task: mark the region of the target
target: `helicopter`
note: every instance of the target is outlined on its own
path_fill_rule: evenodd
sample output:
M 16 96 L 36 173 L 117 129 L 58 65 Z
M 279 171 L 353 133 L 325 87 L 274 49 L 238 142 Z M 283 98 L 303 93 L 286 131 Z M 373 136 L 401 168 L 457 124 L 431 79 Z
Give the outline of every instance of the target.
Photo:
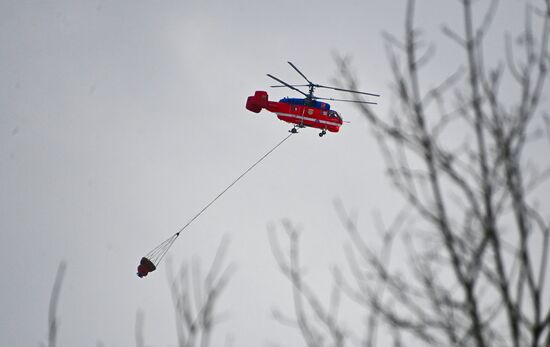
M 305 98 L 290 98 L 286 97 L 277 101 L 269 101 L 267 91 L 256 91 L 253 96 L 249 96 L 246 103 L 246 109 L 258 114 L 264 108 L 269 111 L 275 113 L 280 120 L 293 124 L 293 128 L 288 131 L 292 133 L 298 133 L 297 128 L 303 128 L 308 127 L 320 129 L 319 137 L 323 137 L 328 131 L 333 132 L 338 132 L 344 121 L 337 111 L 332 110 L 330 104 L 319 100 L 359 103 L 366 104 L 378 104 L 375 102 L 367 101 L 326 98 L 314 96 L 314 92 L 315 88 L 321 88 L 376 97 L 381 96 L 378 94 L 370 93 L 322 85 L 311 82 L 292 62 L 288 61 L 288 63 L 308 84 L 289 84 L 270 74 L 266 75 L 281 84 L 271 86 L 272 88 L 285 87 L 289 88 L 303 95 Z M 305 92 L 297 88 L 300 87 L 307 87 L 309 91 Z

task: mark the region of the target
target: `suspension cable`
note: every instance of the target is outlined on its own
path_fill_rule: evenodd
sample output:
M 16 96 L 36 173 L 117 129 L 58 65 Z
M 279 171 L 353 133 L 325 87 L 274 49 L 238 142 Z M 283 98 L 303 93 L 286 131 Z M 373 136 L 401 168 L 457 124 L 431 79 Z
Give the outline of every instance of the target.
M 180 234 L 194 221 L 202 214 L 216 201 L 248 173 L 293 135 L 295 133 L 291 132 L 285 138 L 278 143 L 248 168 L 212 200 L 206 205 L 174 234 L 160 244 L 147 254 L 146 257 L 157 266 Z

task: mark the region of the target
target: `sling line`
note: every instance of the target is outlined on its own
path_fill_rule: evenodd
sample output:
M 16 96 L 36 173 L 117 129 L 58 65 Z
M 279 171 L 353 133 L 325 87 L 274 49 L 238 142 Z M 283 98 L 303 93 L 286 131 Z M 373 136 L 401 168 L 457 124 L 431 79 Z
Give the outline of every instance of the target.
M 146 255 L 146 258 L 152 262 L 156 267 L 166 254 L 179 235 L 213 204 L 216 201 L 248 173 L 280 146 L 291 137 L 295 133 L 291 133 L 278 143 L 248 168 L 212 200 L 206 205 L 184 225 L 178 231 L 156 247 Z

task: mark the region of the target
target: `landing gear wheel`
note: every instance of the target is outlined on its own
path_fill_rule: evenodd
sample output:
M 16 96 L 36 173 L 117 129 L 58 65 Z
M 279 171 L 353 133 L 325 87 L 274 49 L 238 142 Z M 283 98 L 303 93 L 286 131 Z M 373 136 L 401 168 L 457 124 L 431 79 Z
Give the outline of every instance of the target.
M 288 131 L 293 134 L 299 133 L 298 132 L 296 128 L 292 128 L 292 129 Z
M 320 134 L 319 132 L 319 137 L 323 137 L 326 133 L 326 132 L 324 129 Z

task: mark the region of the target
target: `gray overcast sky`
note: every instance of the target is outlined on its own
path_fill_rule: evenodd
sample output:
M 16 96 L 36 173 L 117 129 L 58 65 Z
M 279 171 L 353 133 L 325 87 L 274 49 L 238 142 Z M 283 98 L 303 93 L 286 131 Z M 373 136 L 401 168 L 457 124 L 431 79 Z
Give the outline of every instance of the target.
M 389 71 L 381 35 L 382 30 L 402 35 L 405 1 L 151 1 L 8 1 L 0 1 L 0 259 L 4 271 L 0 280 L 0 346 L 32 346 L 46 340 L 48 299 L 58 263 L 66 259 L 68 267 L 59 307 L 60 326 L 59 346 L 92 346 L 101 341 L 107 346 L 133 346 L 135 314 L 138 309 L 145 311 L 145 343 L 155 346 L 176 345 L 173 312 L 164 266 L 145 280 L 135 277 L 135 268 L 140 257 L 175 231 L 262 154 L 283 138 L 290 127 L 264 111 L 257 116 L 244 109 L 246 98 L 256 90 L 267 90 L 272 99 L 294 95 L 289 91 L 266 89 L 272 82 L 264 75 L 269 72 L 289 82 L 302 82 L 285 62 L 290 59 L 314 82 L 330 84 L 337 71 L 331 53 L 350 55 L 363 90 L 383 94 L 377 109 L 384 115 L 392 102 Z M 388 184 L 376 145 L 356 110 L 348 104 L 332 105 L 349 121 L 339 134 L 319 139 L 315 130 L 306 130 L 289 140 L 197 220 L 176 243 L 169 254 L 175 265 L 196 257 L 208 265 L 223 235 L 230 235 L 229 259 L 238 267 L 219 309 L 230 314 L 217 331 L 218 346 L 228 333 L 238 346 L 256 346 L 271 342 L 299 345 L 297 334 L 270 318 L 271 307 L 290 308 L 290 286 L 277 270 L 269 249 L 266 227 L 288 217 L 303 228 L 304 262 L 308 264 L 308 276 L 321 293 L 328 292 L 330 280 L 329 265 L 344 259 L 341 245 L 345 237 L 332 207 L 336 198 L 360 212 L 360 222 L 368 232 L 372 210 L 381 209 L 386 217 L 401 206 Z M 439 42 L 443 37 L 439 30 L 440 24 L 461 25 L 457 1 L 419 0 L 418 19 L 430 39 Z M 495 32 L 520 26 L 525 1 L 504 1 L 493 26 Z M 442 46 L 431 69 L 434 82 L 456 67 L 448 63 L 457 51 L 452 44 Z M 499 37 L 493 44 L 497 50 L 503 48 Z

